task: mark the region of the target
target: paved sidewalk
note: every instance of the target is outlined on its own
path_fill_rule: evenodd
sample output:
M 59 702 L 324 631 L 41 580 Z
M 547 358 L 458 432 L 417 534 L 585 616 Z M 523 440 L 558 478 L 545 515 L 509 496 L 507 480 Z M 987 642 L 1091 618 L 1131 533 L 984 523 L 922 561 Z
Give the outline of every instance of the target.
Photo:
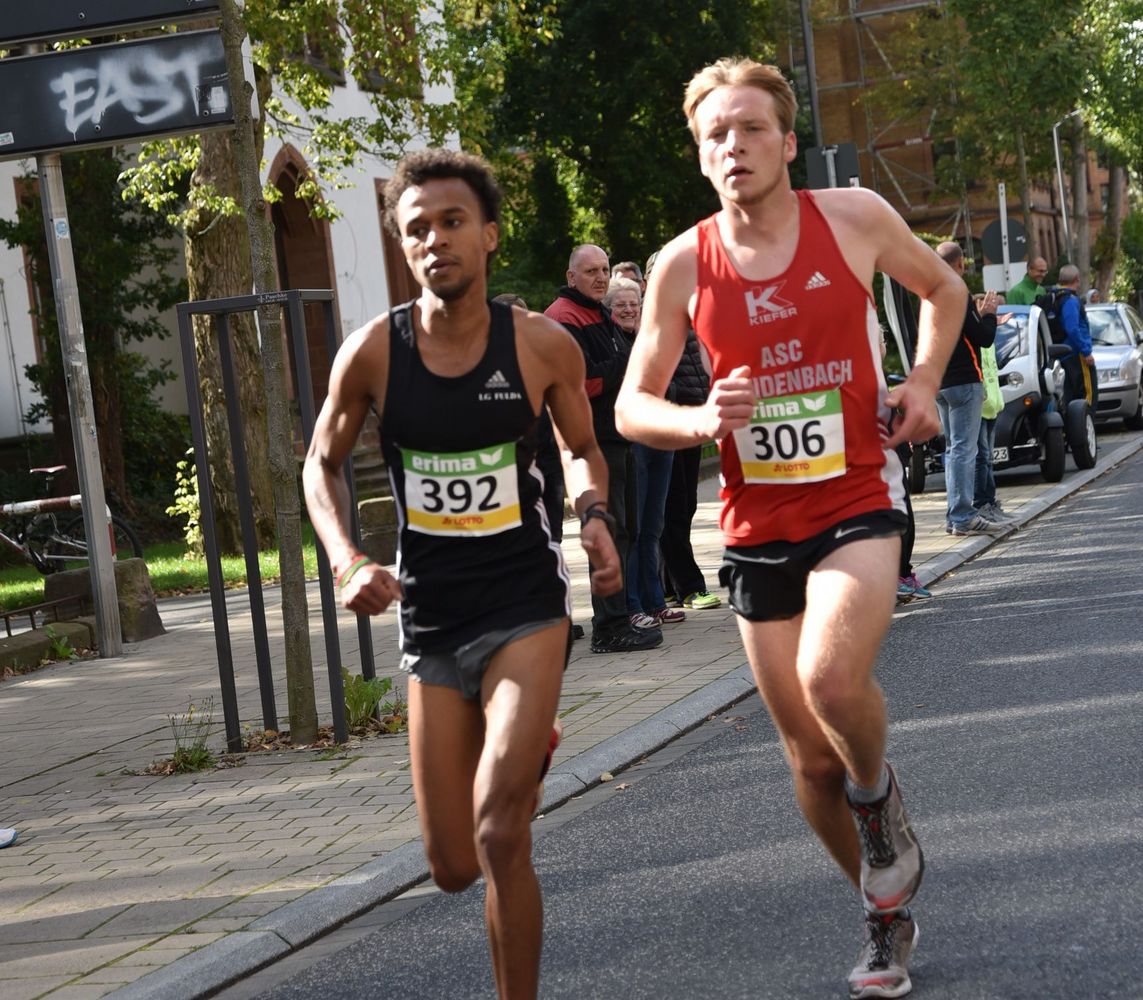
M 209 601 L 205 596 L 161 602 L 167 636 L 127 647 L 123 659 L 60 664 L 0 685 L 0 825 L 19 828 L 19 844 L 0 852 L 0 997 L 16 1000 L 204 996 L 425 877 L 403 735 L 352 743 L 337 755 L 304 750 L 249 755 L 242 766 L 181 777 L 125 776 L 174 750 L 168 719 L 219 691 Z M 548 803 L 562 801 L 744 697 L 752 690 L 731 612 L 688 612 L 687 622 L 668 627 L 663 647 L 641 655 L 591 656 L 586 641 L 576 642 L 560 702 L 566 734 L 548 784 Z M 1063 484 L 1045 485 L 1034 471 L 1003 477 L 1001 499 L 1024 523 L 1143 447 L 1143 435 L 1107 435 L 1097 469 L 1081 474 L 1070 467 Z M 915 560 L 921 580 L 929 583 L 995 542 L 987 538 L 952 539 L 943 532 L 944 492 L 938 475 L 915 501 L 918 529 Z M 260 729 L 259 702 L 244 594 L 230 595 L 231 631 L 244 723 Z M 716 482 L 703 483 L 693 537 L 708 583 L 716 591 L 718 561 Z M 374 620 L 378 673 L 406 683 L 396 670 L 394 613 Z M 575 579 L 576 621 L 591 617 L 584 561 L 571 524 L 564 548 Z M 320 718 L 329 720 L 322 636 L 315 630 L 313 644 Z M 280 610 L 275 589 L 265 592 L 275 662 L 280 664 Z M 344 662 L 356 670 L 356 625 L 351 615 L 340 620 Z M 221 707 L 213 747 L 222 749 Z M 318 628 L 316 588 L 311 588 L 311 613 Z M 279 715 L 286 717 L 284 684 L 278 693 Z

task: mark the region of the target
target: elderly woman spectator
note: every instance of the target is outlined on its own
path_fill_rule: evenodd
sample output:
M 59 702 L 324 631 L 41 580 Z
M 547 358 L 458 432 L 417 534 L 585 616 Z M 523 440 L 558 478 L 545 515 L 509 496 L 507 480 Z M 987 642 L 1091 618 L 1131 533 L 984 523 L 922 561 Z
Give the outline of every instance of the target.
M 633 450 L 635 462 L 635 515 L 630 521 L 630 541 L 627 564 L 627 601 L 631 624 L 637 628 L 654 628 L 684 620 L 685 612 L 666 606 L 660 574 L 660 539 L 662 534 L 667 491 L 670 483 L 673 453 L 635 443 Z M 622 332 L 633 341 L 637 334 L 641 310 L 641 290 L 636 282 L 627 278 L 613 278 L 603 301 Z

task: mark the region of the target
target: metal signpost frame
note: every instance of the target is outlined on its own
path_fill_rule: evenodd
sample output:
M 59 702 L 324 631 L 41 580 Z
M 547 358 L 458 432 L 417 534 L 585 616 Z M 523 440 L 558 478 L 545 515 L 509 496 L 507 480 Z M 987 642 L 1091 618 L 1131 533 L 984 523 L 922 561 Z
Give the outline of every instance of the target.
M 248 471 L 228 318 L 236 314 L 255 312 L 268 301 L 286 306 L 287 327 L 295 358 L 304 439 L 308 448 L 316 419 L 302 306 L 310 302 L 322 302 L 327 346 L 331 360 L 338 347 L 330 290 L 290 290 L 266 295 L 249 295 L 179 304 L 177 313 L 199 492 L 200 513 L 211 598 L 227 744 L 231 752 L 242 748 L 232 649 L 210 479 L 208 453 L 192 321 L 194 315 L 214 316 L 214 329 L 218 339 L 244 551 L 264 729 L 278 730 L 273 680 Z M 348 739 L 334 583 L 327 555 L 318 541 L 317 556 L 329 686 L 336 742 Z M 369 616 L 357 615 L 362 675 L 369 680 L 375 675 Z M 361 543 L 351 457 L 343 466 L 351 498 L 351 533 Z
M 134 30 L 173 23 L 181 20 L 204 18 L 218 12 L 219 0 L 97 0 L 81 3 L 52 0 L 45 4 L 7 4 L 0 30 L 0 47 L 8 47 L 30 41 L 82 37 L 90 38 L 117 29 L 130 28 Z

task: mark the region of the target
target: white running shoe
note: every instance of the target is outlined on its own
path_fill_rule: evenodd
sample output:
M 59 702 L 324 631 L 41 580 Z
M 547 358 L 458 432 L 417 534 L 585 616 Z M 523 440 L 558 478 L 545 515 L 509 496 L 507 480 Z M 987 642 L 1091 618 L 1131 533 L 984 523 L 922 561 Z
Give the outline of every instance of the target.
M 901 913 L 875 914 L 866 912 L 865 917 L 865 942 L 859 954 L 857 963 L 848 978 L 850 1000 L 869 1000 L 873 998 L 900 998 L 911 992 L 912 986 L 908 973 L 907 964 L 915 948 L 919 935 L 915 919 L 910 915 Z
M 914 897 L 921 882 L 924 870 L 923 854 L 906 816 L 894 770 L 886 763 L 890 781 L 888 795 L 878 803 L 866 804 L 849 801 L 862 846 L 861 887 L 866 909 L 874 913 L 889 913 L 906 907 Z

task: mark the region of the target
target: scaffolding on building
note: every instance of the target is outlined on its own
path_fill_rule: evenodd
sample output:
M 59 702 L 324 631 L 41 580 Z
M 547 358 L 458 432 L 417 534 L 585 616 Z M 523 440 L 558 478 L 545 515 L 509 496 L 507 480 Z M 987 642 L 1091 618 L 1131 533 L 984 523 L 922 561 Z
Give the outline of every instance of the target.
M 792 31 L 788 39 L 788 64 L 810 92 L 807 66 L 814 66 L 813 89 L 821 106 L 823 142 L 852 141 L 858 146 L 864 184 L 890 201 L 912 225 L 963 236 L 972 255 L 972 221 L 967 191 L 962 189 L 958 198 L 933 200 L 939 193 L 935 164 L 938 155 L 960 156 L 955 137 L 934 135 L 935 111 L 913 116 L 883 112 L 874 102 L 862 99 L 875 87 L 906 79 L 887 43 L 888 36 L 903 25 L 902 19 L 929 13 L 934 19 L 948 16 L 944 0 L 841 0 L 819 1 L 798 0 L 804 14 L 808 7 L 814 16 L 809 40 Z

